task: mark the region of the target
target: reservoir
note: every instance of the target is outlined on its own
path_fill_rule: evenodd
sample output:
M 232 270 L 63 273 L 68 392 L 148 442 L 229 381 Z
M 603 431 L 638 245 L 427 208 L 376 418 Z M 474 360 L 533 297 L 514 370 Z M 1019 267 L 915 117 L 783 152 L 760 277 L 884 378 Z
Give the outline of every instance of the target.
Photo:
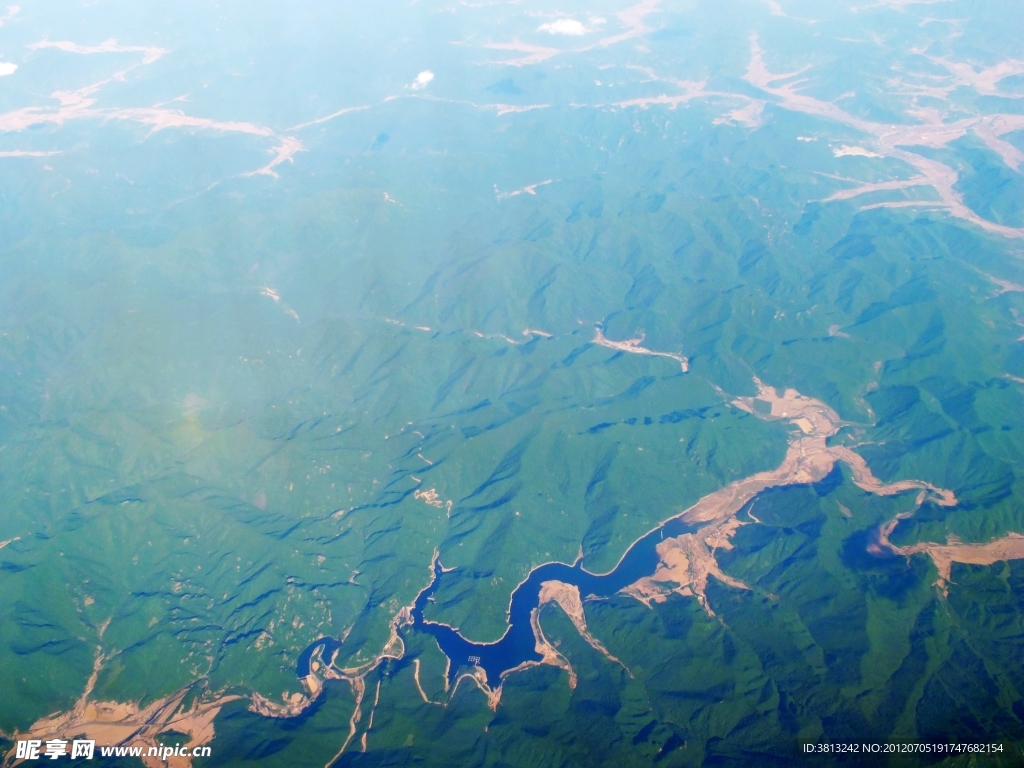
M 413 631 L 425 632 L 433 636 L 441 650 L 451 661 L 448 672 L 449 684 L 453 684 L 460 671 L 477 665 L 486 672 L 488 685 L 495 689 L 500 683 L 501 675 L 527 661 L 541 661 L 541 656 L 535 652 L 535 640 L 530 620 L 532 611 L 539 606 L 541 583 L 553 580 L 576 586 L 584 600 L 590 597 L 608 598 L 639 579 L 654 574 L 659 560 L 656 547 L 666 537 L 675 537 L 698 529 L 702 525 L 689 525 L 678 519 L 671 519 L 635 542 L 612 571 L 605 574 L 594 574 L 584 569 L 582 564 L 547 563 L 534 569 L 512 594 L 508 628 L 500 640 L 492 643 L 477 643 L 465 638 L 451 627 L 424 619 L 423 613 L 439 586 L 443 571 L 440 560 L 435 562 L 433 580 L 417 597 L 413 609 Z
M 633 543 L 613 570 L 604 574 L 594 574 L 584 568 L 581 561 L 573 565 L 555 562 L 537 566 L 512 594 L 509 615 L 509 626 L 502 638 L 492 643 L 479 643 L 466 639 L 454 627 L 424 619 L 424 611 L 439 587 L 444 570 L 440 559 L 435 560 L 432 580 L 416 598 L 412 612 L 413 625 L 401 631 L 419 631 L 432 635 L 443 653 L 451 662 L 448 669 L 449 685 L 453 685 L 460 672 L 477 665 L 486 672 L 488 684 L 493 688 L 497 687 L 503 674 L 528 661 L 540 662 L 541 656 L 535 652 L 535 640 L 531 623 L 531 612 L 538 607 L 542 582 L 557 581 L 576 586 L 582 598 L 608 598 L 639 579 L 654 574 L 659 562 L 656 546 L 666 537 L 671 538 L 698 530 L 703 524 L 688 524 L 675 517 L 654 529 Z M 322 647 L 321 657 L 327 664 L 342 643 L 334 638 L 324 637 L 315 641 L 300 654 L 296 668 L 297 675 L 301 678 L 309 674 L 312 657 Z

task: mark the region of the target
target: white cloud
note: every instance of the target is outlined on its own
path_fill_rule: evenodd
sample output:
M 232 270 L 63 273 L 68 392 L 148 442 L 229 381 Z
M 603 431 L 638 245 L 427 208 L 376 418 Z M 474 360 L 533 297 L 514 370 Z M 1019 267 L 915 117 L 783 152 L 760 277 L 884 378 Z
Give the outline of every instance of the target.
M 18 68 L 18 65 L 12 63 L 6 62 L 0 62 L 0 76 L 5 76 L 13 74 Z
M 9 157 L 45 157 L 62 154 L 62 152 L 58 150 L 52 151 L 36 151 L 16 150 L 14 151 L 0 151 L 0 157 L 6 158 Z
M 543 31 L 552 34 L 572 35 L 576 36 L 586 34 L 589 30 L 579 21 L 572 19 L 558 19 L 558 20 L 540 25 L 537 31 Z
M 421 71 L 410 86 L 411 90 L 419 90 L 427 86 L 434 78 L 434 73 L 428 70 Z

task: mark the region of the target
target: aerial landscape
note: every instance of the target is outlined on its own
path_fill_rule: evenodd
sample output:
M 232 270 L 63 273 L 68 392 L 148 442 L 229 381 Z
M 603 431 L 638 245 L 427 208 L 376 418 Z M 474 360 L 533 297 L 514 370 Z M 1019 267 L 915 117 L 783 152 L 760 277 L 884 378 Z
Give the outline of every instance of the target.
M 1024 766 L 1024 61 L 1019 2 L 960 0 L 595 0 L 384 0 L 373 3 L 43 1 L 0 8 L 0 748 L 3 764 L 191 766 Z

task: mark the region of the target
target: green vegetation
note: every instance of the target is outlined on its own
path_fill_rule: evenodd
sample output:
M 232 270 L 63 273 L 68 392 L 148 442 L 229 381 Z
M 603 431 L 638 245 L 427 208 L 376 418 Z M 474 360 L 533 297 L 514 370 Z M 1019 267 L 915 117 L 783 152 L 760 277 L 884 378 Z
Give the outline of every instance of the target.
M 938 4 L 921 9 L 823 7 L 793 1 L 784 20 L 763 4 L 741 4 L 743 23 L 714 3 L 663 4 L 630 33 L 621 3 L 566 7 L 595 28 L 580 44 L 543 33 L 520 9 L 374 4 L 359 8 L 221 10 L 159 24 L 129 6 L 74 21 L 0 25 L 26 79 L 4 78 L 0 234 L 0 727 L 5 737 L 78 702 L 101 655 L 92 700 L 149 704 L 179 689 L 262 695 L 277 705 L 301 690 L 295 660 L 318 637 L 344 638 L 336 668 L 370 668 L 388 641 L 395 618 L 429 582 L 435 551 L 447 570 L 425 615 L 483 643 L 503 635 L 510 594 L 537 564 L 557 560 L 607 572 L 642 534 L 727 484 L 779 465 L 788 445 L 787 428 L 729 405 L 758 379 L 827 402 L 846 423 L 839 436 L 886 482 L 916 478 L 956 493 L 955 508 L 862 493 L 839 468 L 823 482 L 762 493 L 717 562 L 749 591 L 710 581 L 708 616 L 695 599 L 675 597 L 649 608 L 624 595 L 584 603 L 589 630 L 622 664 L 588 646 L 559 607 L 546 605 L 539 621 L 579 678 L 547 665 L 508 675 L 496 711 L 471 680 L 445 690 L 446 659 L 430 638 L 404 630 L 404 655 L 369 670 L 354 737 L 336 765 L 790 765 L 798 739 L 1006 741 L 998 766 L 1024 760 L 1024 562 L 956 566 L 945 597 L 928 556 L 881 557 L 868 551 L 879 526 L 904 512 L 891 542 L 984 542 L 1024 529 L 1024 267 L 1019 240 L 983 229 L 950 205 L 880 208 L 876 203 L 943 202 L 906 157 L 927 158 L 955 170 L 951 188 L 983 222 L 1021 227 L 1020 130 L 986 142 L 973 122 L 952 138 L 887 154 L 856 120 L 915 126 L 938 109 L 946 123 L 1020 112 L 1021 74 L 986 85 L 982 69 L 1020 58 L 1009 5 Z M 348 681 L 327 681 L 324 693 L 297 718 L 263 718 L 235 700 L 218 715 L 212 757 L 196 765 L 325 765 L 347 739 L 357 695 Z M 168 104 L 221 121 L 255 121 L 302 142 L 303 151 L 262 176 L 271 134 L 165 127 L 99 112 L 23 125 L 10 115 L 50 93 L 94 84 L 97 110 Z M 769 71 L 799 73 L 797 92 L 847 111 L 849 121 L 798 111 L 748 78 L 754 31 Z M 89 45 L 114 38 L 175 48 L 159 63 L 113 75 L 138 50 L 88 54 L 25 46 L 66 37 Z M 676 359 L 631 354 L 592 343 L 599 323 L 606 338 L 688 357 L 688 374 Z M 511 39 L 561 47 L 550 56 L 502 47 Z M 858 198 L 828 200 L 840 190 L 889 183 Z M 409 85 L 428 65 L 437 76 L 427 91 Z M 542 56 L 528 67 L 496 63 L 522 54 Z M 916 765 L 976 765 L 968 759 L 921 760 Z M 599 46 L 600 29 L 632 36 Z

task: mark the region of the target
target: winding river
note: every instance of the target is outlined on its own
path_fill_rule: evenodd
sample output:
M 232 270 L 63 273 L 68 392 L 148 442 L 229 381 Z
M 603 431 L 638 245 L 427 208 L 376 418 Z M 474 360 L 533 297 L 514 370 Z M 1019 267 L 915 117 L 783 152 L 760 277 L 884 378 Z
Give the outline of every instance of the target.
M 508 629 L 498 641 L 482 644 L 465 639 L 456 628 L 426 619 L 423 613 L 439 588 L 445 571 L 439 558 L 434 559 L 431 581 L 395 620 L 394 631 L 400 634 L 410 629 L 431 634 L 450 662 L 447 673 L 449 687 L 467 673 L 493 694 L 499 695 L 502 676 L 530 663 L 559 663 L 539 653 L 545 646 L 556 656 L 533 621 L 535 612 L 541 604 L 544 585 L 553 582 L 573 592 L 573 605 L 561 604 L 570 615 L 587 640 L 600 649 L 600 644 L 586 633 L 580 600 L 607 598 L 624 590 L 645 602 L 662 600 L 670 593 L 696 596 L 710 614 L 704 591 L 709 574 L 737 588 L 747 588 L 719 570 L 713 553 L 724 546 L 741 523 L 737 517 L 766 488 L 813 483 L 825 478 L 839 461 L 850 467 L 853 484 L 871 493 L 884 496 L 917 491 L 919 506 L 926 498 L 944 507 L 958 504 L 955 494 L 920 480 L 901 480 L 886 484 L 876 479 L 862 457 L 847 446 L 828 444 L 842 424 L 837 414 L 824 403 L 793 390 L 777 390 L 755 379 L 758 392 L 754 397 L 736 397 L 730 404 L 763 419 L 790 422 L 790 436 L 786 456 L 778 467 L 736 481 L 705 496 L 633 542 L 614 569 L 604 574 L 590 573 L 578 561 L 572 565 L 556 562 L 536 566 L 512 593 L 508 614 Z M 309 675 L 317 652 L 329 665 L 340 642 L 331 638 L 319 638 L 300 655 L 296 669 L 300 679 Z M 987 558 L 1011 555 L 1002 539 Z M 935 545 L 921 545 L 933 558 Z M 1011 547 L 1017 555 L 1016 538 Z M 956 552 L 946 559 L 957 559 Z
M 412 610 L 413 628 L 432 635 L 449 661 L 448 680 L 451 685 L 463 669 L 476 666 L 484 670 L 490 686 L 498 685 L 503 674 L 528 662 L 540 662 L 542 658 L 535 648 L 536 640 L 530 614 L 540 605 L 541 586 L 544 582 L 557 581 L 577 587 L 582 596 L 601 598 L 609 597 L 655 571 L 660 561 L 656 546 L 665 539 L 682 535 L 700 528 L 674 517 L 633 543 L 614 569 L 606 574 L 594 574 L 583 568 L 581 562 L 571 565 L 555 562 L 537 566 L 512 594 L 509 612 L 509 626 L 502 638 L 492 643 L 477 643 L 467 640 L 455 629 L 445 624 L 432 622 L 424 618 L 424 610 L 438 588 L 444 570 L 439 559 L 435 561 L 432 582 L 418 595 Z

